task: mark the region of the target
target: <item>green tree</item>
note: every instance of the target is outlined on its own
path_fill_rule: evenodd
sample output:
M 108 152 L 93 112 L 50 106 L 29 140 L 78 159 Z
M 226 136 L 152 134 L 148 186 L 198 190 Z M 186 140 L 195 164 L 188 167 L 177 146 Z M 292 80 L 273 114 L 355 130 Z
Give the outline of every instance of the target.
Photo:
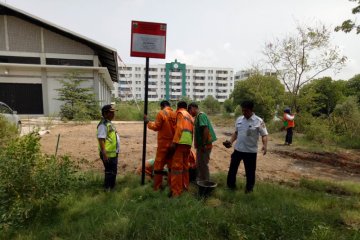
M 285 92 L 284 87 L 281 83 L 276 77 L 272 76 L 264 76 L 259 74 L 255 74 L 247 79 L 236 83 L 232 96 L 234 100 L 234 104 L 240 105 L 242 101 L 247 100 L 252 100 L 255 105 L 255 110 L 256 114 L 263 118 L 267 121 L 271 120 L 275 116 L 276 108 L 283 105 L 284 97 Z
M 358 103 L 360 103 L 360 74 L 357 74 L 352 78 L 348 80 L 347 85 L 347 93 L 348 95 L 352 95 L 357 97 Z
M 62 88 L 56 89 L 58 92 L 58 96 L 57 100 L 64 102 L 60 109 L 60 115 L 62 119 L 71 120 L 78 120 L 82 121 L 86 120 L 97 119 L 99 116 L 99 104 L 95 99 L 95 95 L 92 88 L 81 87 L 81 83 L 85 82 L 85 80 L 79 78 L 79 74 L 75 72 L 71 72 L 73 73 L 66 74 L 62 80 L 58 80 L 62 83 Z
M 300 91 L 299 102 L 299 109 L 304 110 L 310 113 L 314 116 L 326 115 L 328 118 L 334 110 L 336 106 L 344 97 L 344 93 L 346 89 L 346 81 L 335 81 L 328 77 L 318 79 L 314 80 L 310 83 L 306 84 Z
M 360 140 L 359 136 L 360 134 L 360 114 L 359 107 L 356 100 L 358 100 L 354 96 L 350 96 L 342 103 L 337 105 L 332 115 L 332 126 L 335 132 L 335 133 L 346 136 L 350 139 L 356 139 Z
M 235 108 L 233 101 L 233 99 L 231 98 L 227 99 L 226 99 L 223 104 L 224 109 L 226 113 L 230 113 L 234 112 Z
M 337 46 L 331 46 L 330 41 L 330 31 L 324 24 L 320 24 L 314 27 L 308 26 L 298 26 L 296 34 L 281 39 L 277 39 L 274 41 L 266 44 L 263 52 L 267 59 L 269 64 L 274 68 L 277 73 L 278 78 L 283 82 L 288 92 L 291 93 L 291 106 L 297 108 L 297 100 L 301 87 L 315 78 L 321 73 L 329 69 L 340 70 L 344 65 L 347 58 L 341 55 Z
M 216 100 L 213 96 L 209 95 L 201 102 L 201 105 L 204 111 L 209 114 L 215 114 L 220 112 L 220 104 L 217 99 Z
M 343 22 L 339 27 L 338 25 L 335 29 L 336 32 L 341 31 L 346 32 L 344 33 L 348 33 L 350 32 L 354 29 L 356 29 L 356 33 L 359 34 L 360 34 L 360 25 L 357 25 L 355 21 L 355 20 L 348 19 L 348 20 L 343 21 Z M 357 2 L 357 6 L 356 7 L 352 9 L 352 14 L 359 14 L 360 12 L 360 0 L 348 0 L 352 2 Z

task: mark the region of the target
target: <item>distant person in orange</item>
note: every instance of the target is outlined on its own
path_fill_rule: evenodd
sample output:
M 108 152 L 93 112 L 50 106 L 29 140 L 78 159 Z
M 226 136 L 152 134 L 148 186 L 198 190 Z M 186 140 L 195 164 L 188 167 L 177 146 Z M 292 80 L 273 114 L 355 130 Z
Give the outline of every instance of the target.
M 155 161 L 154 164 L 154 189 L 155 191 L 162 188 L 163 172 L 164 166 L 169 163 L 170 159 L 166 158 L 168 150 L 172 143 L 175 131 L 174 126 L 175 128 L 176 114 L 172 109 L 168 101 L 165 100 L 160 103 L 161 111 L 158 112 L 155 122 L 150 122 L 145 115 L 145 120 L 149 129 L 153 130 L 158 132 L 157 143 L 158 143 Z
M 284 145 L 289 145 L 289 147 L 292 143 L 293 133 L 293 129 L 295 125 L 295 124 L 294 120 L 295 116 L 294 114 L 291 114 L 291 112 L 290 108 L 286 108 L 284 111 L 283 119 L 284 123 L 284 126 L 287 132 L 286 134 L 285 141 Z
M 169 156 L 172 156 L 171 164 L 170 181 L 170 186 L 171 190 L 170 194 L 173 198 L 181 195 L 184 189 L 188 189 L 189 183 L 189 157 L 193 140 L 193 133 L 194 121 L 191 115 L 187 111 L 187 103 L 184 101 L 179 101 L 177 105 L 176 125 L 175 134 L 170 148 L 169 149 Z

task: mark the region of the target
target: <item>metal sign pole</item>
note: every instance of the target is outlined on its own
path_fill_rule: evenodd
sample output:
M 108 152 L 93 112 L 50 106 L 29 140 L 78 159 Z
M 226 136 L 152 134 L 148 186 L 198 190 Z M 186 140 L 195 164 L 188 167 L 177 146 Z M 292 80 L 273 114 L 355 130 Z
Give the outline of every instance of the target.
M 142 169 L 141 184 L 144 185 L 145 181 L 145 170 L 146 152 L 146 147 L 147 129 L 147 124 L 144 119 L 143 143 L 143 147 L 142 162 Z M 146 63 L 145 82 L 145 93 L 144 110 L 144 114 L 147 115 L 148 113 L 148 88 L 149 70 L 149 57 L 146 57 Z

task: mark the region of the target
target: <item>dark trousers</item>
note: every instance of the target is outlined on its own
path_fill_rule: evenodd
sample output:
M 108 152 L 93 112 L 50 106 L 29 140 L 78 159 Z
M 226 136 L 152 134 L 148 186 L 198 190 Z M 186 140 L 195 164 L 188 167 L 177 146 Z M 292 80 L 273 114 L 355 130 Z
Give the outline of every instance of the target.
M 288 129 L 287 127 L 287 132 L 285 140 L 285 143 L 292 144 L 293 130 L 292 126 L 291 128 L 290 126 Z
M 109 158 L 107 159 L 109 160 L 105 161 L 104 162 L 102 153 L 100 153 L 100 157 L 103 163 L 105 169 L 104 188 L 107 189 L 112 189 L 115 187 L 117 170 L 118 160 L 118 156 Z
M 244 162 L 246 177 L 246 191 L 248 192 L 252 191 L 255 184 L 255 177 L 256 165 L 257 153 L 252 153 L 240 152 L 235 150 L 232 154 L 231 157 L 231 161 L 228 173 L 227 180 L 227 186 L 230 188 L 235 188 L 236 186 L 236 177 L 239 165 L 242 159 Z

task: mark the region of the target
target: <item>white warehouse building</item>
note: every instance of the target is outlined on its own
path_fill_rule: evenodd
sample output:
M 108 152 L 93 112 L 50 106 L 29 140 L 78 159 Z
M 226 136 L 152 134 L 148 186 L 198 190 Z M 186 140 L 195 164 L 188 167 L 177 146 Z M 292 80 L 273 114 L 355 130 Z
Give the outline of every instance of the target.
M 234 87 L 234 73 L 232 68 L 208 67 L 199 67 L 183 64 L 175 60 L 174 62 L 149 66 L 149 89 L 148 93 L 149 101 L 157 101 L 165 99 L 172 100 L 177 100 L 185 96 L 193 100 L 198 101 L 204 100 L 208 96 L 212 96 L 221 102 L 228 99 Z M 115 89 L 113 92 L 113 96 L 125 101 L 134 99 L 143 100 L 145 93 L 145 65 L 141 64 L 128 64 L 124 67 L 120 67 L 119 82 L 115 85 Z
M 58 26 L 4 3 L 0 3 L 0 101 L 4 102 L 20 114 L 47 115 L 59 112 L 62 102 L 58 100 L 58 90 L 62 86 L 59 80 L 64 78 L 65 74 L 76 72 L 79 78 L 83 80 L 82 87 L 91 88 L 100 104 L 111 103 L 111 90 L 113 90 L 113 82 L 118 82 L 118 73 L 117 52 L 113 49 L 73 32 Z

